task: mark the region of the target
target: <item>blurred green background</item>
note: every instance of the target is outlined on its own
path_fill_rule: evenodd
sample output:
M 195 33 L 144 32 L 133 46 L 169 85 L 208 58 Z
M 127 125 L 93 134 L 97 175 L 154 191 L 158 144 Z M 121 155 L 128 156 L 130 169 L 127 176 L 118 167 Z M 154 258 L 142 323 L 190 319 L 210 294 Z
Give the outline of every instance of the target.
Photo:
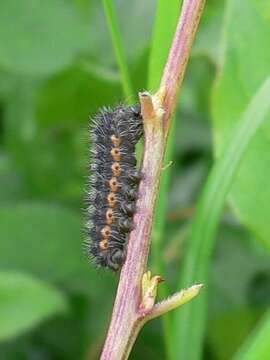
M 121 102 L 128 103 L 141 89 L 156 91 L 180 8 L 180 0 L 135 0 L 131 1 L 67 0 L 0 0 L 0 308 L 0 359 L 14 360 L 21 359 L 47 360 L 52 359 L 97 359 L 105 337 L 117 284 L 117 276 L 101 270 L 94 269 L 83 254 L 83 200 L 87 175 L 88 133 L 89 118 L 101 105 L 112 106 Z M 215 158 L 221 154 L 240 116 L 261 84 L 270 74 L 270 3 L 266 0 L 208 0 L 196 38 L 176 113 L 167 161 L 173 160 L 173 165 L 164 171 L 156 223 L 153 233 L 153 246 L 148 267 L 155 273 L 161 270 L 167 284 L 161 286 L 161 293 L 177 291 L 186 252 L 187 236 L 198 198 Z M 214 360 L 230 360 L 242 345 L 252 343 L 254 330 L 261 319 L 268 324 L 261 334 L 263 351 L 248 352 L 240 359 L 259 360 L 270 359 L 270 324 L 264 314 L 270 303 L 270 185 L 270 121 L 265 121 L 248 148 L 237 174 L 219 227 L 207 282 L 208 310 L 201 359 Z M 131 354 L 130 359 L 168 359 L 169 355 L 161 320 L 155 320 L 144 327 Z M 115 33 L 124 55 L 122 60 L 130 74 L 121 76 L 111 39 Z M 119 28 L 118 34 L 108 27 L 104 10 L 105 4 L 113 6 Z M 193 338 L 186 333 L 185 347 L 193 348 Z M 182 356 L 180 352 L 174 355 L 175 359 L 192 360 L 197 356 Z M 122 85 L 128 82 L 131 89 L 131 96 Z

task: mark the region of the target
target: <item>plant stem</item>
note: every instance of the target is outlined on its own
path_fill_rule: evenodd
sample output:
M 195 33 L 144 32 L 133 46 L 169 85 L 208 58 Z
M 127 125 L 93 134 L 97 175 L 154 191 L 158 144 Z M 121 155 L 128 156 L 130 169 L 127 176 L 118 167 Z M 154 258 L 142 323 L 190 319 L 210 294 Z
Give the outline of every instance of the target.
M 146 121 L 145 128 L 146 133 L 145 140 L 144 155 L 142 167 L 143 179 L 141 182 L 139 190 L 139 198 L 137 204 L 137 211 L 134 219 L 135 229 L 130 235 L 128 251 L 126 260 L 121 272 L 112 318 L 111 324 L 101 359 L 105 360 L 119 359 L 123 359 L 127 358 L 140 327 L 138 308 L 140 304 L 141 294 L 141 280 L 146 268 L 149 246 L 149 240 L 155 200 L 158 184 L 156 180 L 159 176 L 161 170 L 162 160 L 162 149 L 163 145 L 162 132 L 157 130 L 150 119 L 150 122 Z M 145 96 L 146 103 L 150 98 Z M 147 102 L 145 107 L 150 108 Z
M 141 286 L 143 275 L 146 271 L 154 209 L 159 185 L 159 181 L 162 168 L 167 136 L 169 129 L 171 117 L 174 111 L 178 91 L 181 85 L 192 44 L 205 0 L 187 0 L 183 2 L 183 7 L 161 83 L 160 89 L 157 94 L 152 96 L 148 93 L 140 93 L 140 99 L 144 124 L 145 141 L 142 168 L 142 179 L 139 188 L 136 214 L 134 218 L 135 229 L 131 232 L 126 260 L 121 272 L 119 283 L 110 326 L 107 337 L 101 357 L 102 360 L 120 360 L 127 359 L 139 331 L 144 324 L 151 316 L 151 309 L 142 309 L 142 297 Z M 168 307 L 162 308 L 162 313 L 171 309 L 168 302 Z

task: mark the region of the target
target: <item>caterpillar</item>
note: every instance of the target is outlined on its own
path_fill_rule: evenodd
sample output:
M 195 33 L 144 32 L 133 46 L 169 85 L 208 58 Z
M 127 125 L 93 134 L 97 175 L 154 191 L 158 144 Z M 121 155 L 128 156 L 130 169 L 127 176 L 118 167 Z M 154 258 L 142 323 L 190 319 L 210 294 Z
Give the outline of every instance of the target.
M 129 235 L 133 227 L 133 218 L 136 208 L 137 191 L 141 176 L 136 167 L 135 146 L 143 134 L 143 124 L 139 105 L 129 106 L 119 106 L 114 109 L 103 108 L 91 121 L 90 136 L 91 145 L 90 152 L 90 172 L 87 196 L 87 215 L 86 230 L 87 234 L 86 247 L 87 253 L 96 265 L 116 271 L 120 269 L 125 260 Z

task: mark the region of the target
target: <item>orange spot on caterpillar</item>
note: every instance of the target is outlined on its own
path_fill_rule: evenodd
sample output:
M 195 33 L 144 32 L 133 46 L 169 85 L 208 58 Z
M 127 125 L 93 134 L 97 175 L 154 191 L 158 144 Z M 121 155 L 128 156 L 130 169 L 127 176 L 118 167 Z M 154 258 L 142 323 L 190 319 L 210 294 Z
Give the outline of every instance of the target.
M 111 136 L 111 140 L 114 146 L 118 147 L 120 144 L 120 140 L 117 136 L 113 135 Z
M 116 202 L 116 198 L 114 193 L 112 192 L 110 193 L 109 194 L 107 198 L 108 203 L 111 208 L 115 206 Z
M 106 223 L 108 224 L 112 224 L 113 220 L 113 211 L 112 209 L 108 209 L 106 212 Z
M 112 192 L 116 192 L 118 189 L 118 183 L 116 177 L 112 177 L 109 182 L 110 187 L 112 191 Z
M 99 246 L 101 250 L 105 250 L 108 249 L 108 240 L 106 239 L 104 239 L 100 241 Z
M 104 239 L 108 239 L 110 235 L 111 230 L 110 227 L 111 226 L 105 226 L 101 231 L 101 233 Z
M 115 162 L 112 164 L 112 168 L 111 166 L 113 173 L 113 175 L 117 177 L 120 175 L 121 170 L 119 162 Z
M 119 148 L 115 147 L 117 148 L 113 148 L 111 151 L 111 154 L 113 158 L 114 161 L 120 161 L 120 152 Z

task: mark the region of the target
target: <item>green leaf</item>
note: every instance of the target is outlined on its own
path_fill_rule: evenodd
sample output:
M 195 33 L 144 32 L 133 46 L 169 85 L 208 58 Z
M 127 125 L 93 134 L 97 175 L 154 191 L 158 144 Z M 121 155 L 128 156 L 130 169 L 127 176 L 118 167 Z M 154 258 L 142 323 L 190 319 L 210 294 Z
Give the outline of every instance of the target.
M 35 109 L 34 103 L 35 105 L 37 91 L 40 83 L 28 77 L 17 77 L 16 84 L 6 99 L 4 116 L 5 128 L 4 136 L 5 138 L 5 144 L 9 150 L 15 151 L 15 150 L 19 144 L 27 144 L 36 136 Z M 23 157 L 25 155 L 19 154 Z
M 0 268 L 6 270 L 22 270 L 34 274 L 43 279 L 53 282 L 57 281 L 65 284 L 72 288 L 80 289 L 86 293 L 94 294 L 108 285 L 106 281 L 100 283 L 100 276 L 93 267 L 88 262 L 87 258 L 83 255 L 82 244 L 83 238 L 82 231 L 83 225 L 80 217 L 71 211 L 57 206 L 33 203 L 29 204 L 12 205 L 0 208 Z
M 223 153 L 224 146 L 231 137 L 241 113 L 246 107 L 259 86 L 270 73 L 270 49 L 269 45 L 270 31 L 270 3 L 259 0 L 229 0 L 228 5 L 223 46 L 225 50 L 223 56 L 223 65 L 213 97 L 214 137 L 217 157 Z M 269 233 L 270 229 L 270 189 L 269 185 L 270 141 L 270 123 L 268 119 L 257 133 L 245 156 L 233 185 L 230 196 L 230 202 L 240 220 L 270 249 Z
M 135 59 L 141 52 L 150 43 L 151 39 L 151 34 L 153 26 L 154 12 L 156 4 L 156 1 L 148 1 L 142 0 L 130 1 L 116 0 L 117 12 L 119 20 L 120 30 L 123 38 L 123 42 L 125 49 L 125 51 L 129 59 Z M 169 3 L 175 2 L 177 0 L 174 0 Z M 140 18 L 142 21 L 137 22 Z M 169 7 L 173 7 L 171 3 Z
M 159 83 L 161 79 L 162 72 L 165 65 L 166 61 L 169 51 L 176 26 L 180 10 L 181 1 L 177 0 L 170 1 L 170 5 L 168 7 L 168 2 L 163 0 L 159 0 L 158 2 L 156 15 L 155 20 L 151 50 L 149 62 L 149 76 L 148 81 L 149 91 L 154 92 L 158 90 Z
M 40 322 L 57 313 L 63 312 L 67 307 L 66 301 L 62 294 L 52 287 L 28 275 L 17 272 L 8 272 L 0 271 L 0 339 L 1 341 L 9 339 L 12 337 L 17 336 L 39 324 Z
M 0 72 L 0 96 L 1 100 L 6 98 L 6 97 L 13 89 L 16 85 L 16 80 L 17 80 L 16 76 L 13 75 L 15 74 L 10 74 L 10 73 L 1 69 Z
M 110 32 L 113 45 L 114 51 L 118 66 L 121 76 L 121 78 L 124 94 L 126 98 L 132 105 L 133 99 L 134 93 L 133 93 L 131 81 L 130 76 L 128 69 L 124 51 L 122 44 L 122 40 L 115 11 L 114 6 L 111 0 L 103 0 L 103 5 L 106 16 L 107 24 Z
M 40 198 L 50 199 L 76 203 L 80 206 L 85 180 L 82 176 L 85 172 L 88 140 L 86 123 L 89 121 L 89 117 L 100 105 L 117 103 L 121 95 L 121 90 L 119 80 L 110 78 L 108 73 L 101 75 L 98 69 L 89 68 L 89 63 L 83 63 L 60 73 L 43 82 L 34 80 L 28 77 L 17 77 L 16 86 L 5 99 L 5 106 L 3 114 L 4 127 L 3 138 L 12 163 L 21 179 L 26 194 Z
M 219 316 L 209 321 L 209 336 L 208 341 L 211 347 L 215 360 L 225 360 L 232 359 L 234 351 L 243 341 L 254 326 L 260 317 L 260 311 L 257 309 L 251 309 L 244 307 L 239 307 L 233 308 L 224 312 Z M 259 359 L 264 359 L 263 357 Z
M 212 286 L 217 289 L 220 295 L 213 294 L 210 298 L 211 317 L 229 308 L 241 307 L 248 306 L 254 308 L 262 308 L 268 305 L 268 299 L 270 295 L 270 286 L 268 286 L 270 274 L 270 268 L 269 255 L 262 251 L 254 240 L 253 236 L 242 228 L 237 226 L 231 226 L 223 224 L 220 228 L 217 245 L 215 251 L 215 256 L 211 268 L 210 281 Z M 224 274 L 225 274 L 228 281 L 224 281 Z M 241 263 L 241 271 L 238 271 L 239 265 Z
M 211 352 L 216 360 L 223 360 L 232 359 L 233 355 L 254 327 L 269 303 L 270 291 L 270 267 L 269 256 L 260 248 L 252 235 L 241 227 L 237 225 L 229 225 L 225 219 L 229 219 L 225 215 L 217 237 L 217 243 L 211 269 L 208 290 L 209 288 L 209 301 L 208 308 L 210 309 L 208 317 L 207 334 L 207 342 L 210 346 Z M 241 271 L 239 271 L 239 264 L 241 264 Z
M 38 96 L 37 113 L 37 117 L 40 122 L 53 124 L 60 123 L 66 124 L 71 122 L 75 123 L 82 122 L 86 122 L 90 114 L 96 111 L 101 106 L 108 106 L 117 103 L 122 96 L 121 91 L 119 78 L 110 76 L 108 73 L 102 73 L 102 69 L 94 68 L 87 62 L 80 65 L 72 67 L 56 75 L 45 82 Z
M 196 37 L 192 54 L 195 55 L 202 55 L 207 57 L 215 64 L 220 62 L 221 53 L 220 48 L 217 44 L 219 44 L 222 31 L 223 15 L 224 14 L 225 0 L 218 0 L 214 1 L 206 1 L 205 7 L 203 13 L 202 18 L 200 22 L 198 33 Z
M 270 90 L 270 76 L 260 88 L 243 114 L 223 155 L 216 163 L 211 172 L 197 207 L 197 211 L 192 224 L 191 231 L 188 243 L 188 247 L 182 267 L 183 271 L 179 285 L 179 288 L 184 288 L 196 282 L 208 284 L 208 275 L 211 257 L 217 228 L 228 192 L 238 170 L 241 161 L 256 132 L 270 110 L 269 96 Z M 198 298 L 174 314 L 173 347 L 173 358 L 177 359 L 177 354 L 181 353 L 184 358 L 191 360 L 200 358 L 202 347 L 202 342 L 206 317 L 206 292 L 202 292 Z
M 86 21 L 79 14 L 74 5 L 70 2 L 49 0 L 45 1 L 39 0 L 1 0 L 0 5 L 0 65 L 7 69 L 17 73 L 22 73 L 40 75 L 49 74 L 60 70 L 68 66 L 80 52 L 85 51 L 90 43 L 88 39 L 88 29 Z
M 246 341 L 237 353 L 233 359 L 234 360 L 257 360 L 266 359 L 269 357 L 270 349 L 269 336 L 270 338 L 270 310 L 268 310 L 261 320 L 259 324 L 246 340 Z

